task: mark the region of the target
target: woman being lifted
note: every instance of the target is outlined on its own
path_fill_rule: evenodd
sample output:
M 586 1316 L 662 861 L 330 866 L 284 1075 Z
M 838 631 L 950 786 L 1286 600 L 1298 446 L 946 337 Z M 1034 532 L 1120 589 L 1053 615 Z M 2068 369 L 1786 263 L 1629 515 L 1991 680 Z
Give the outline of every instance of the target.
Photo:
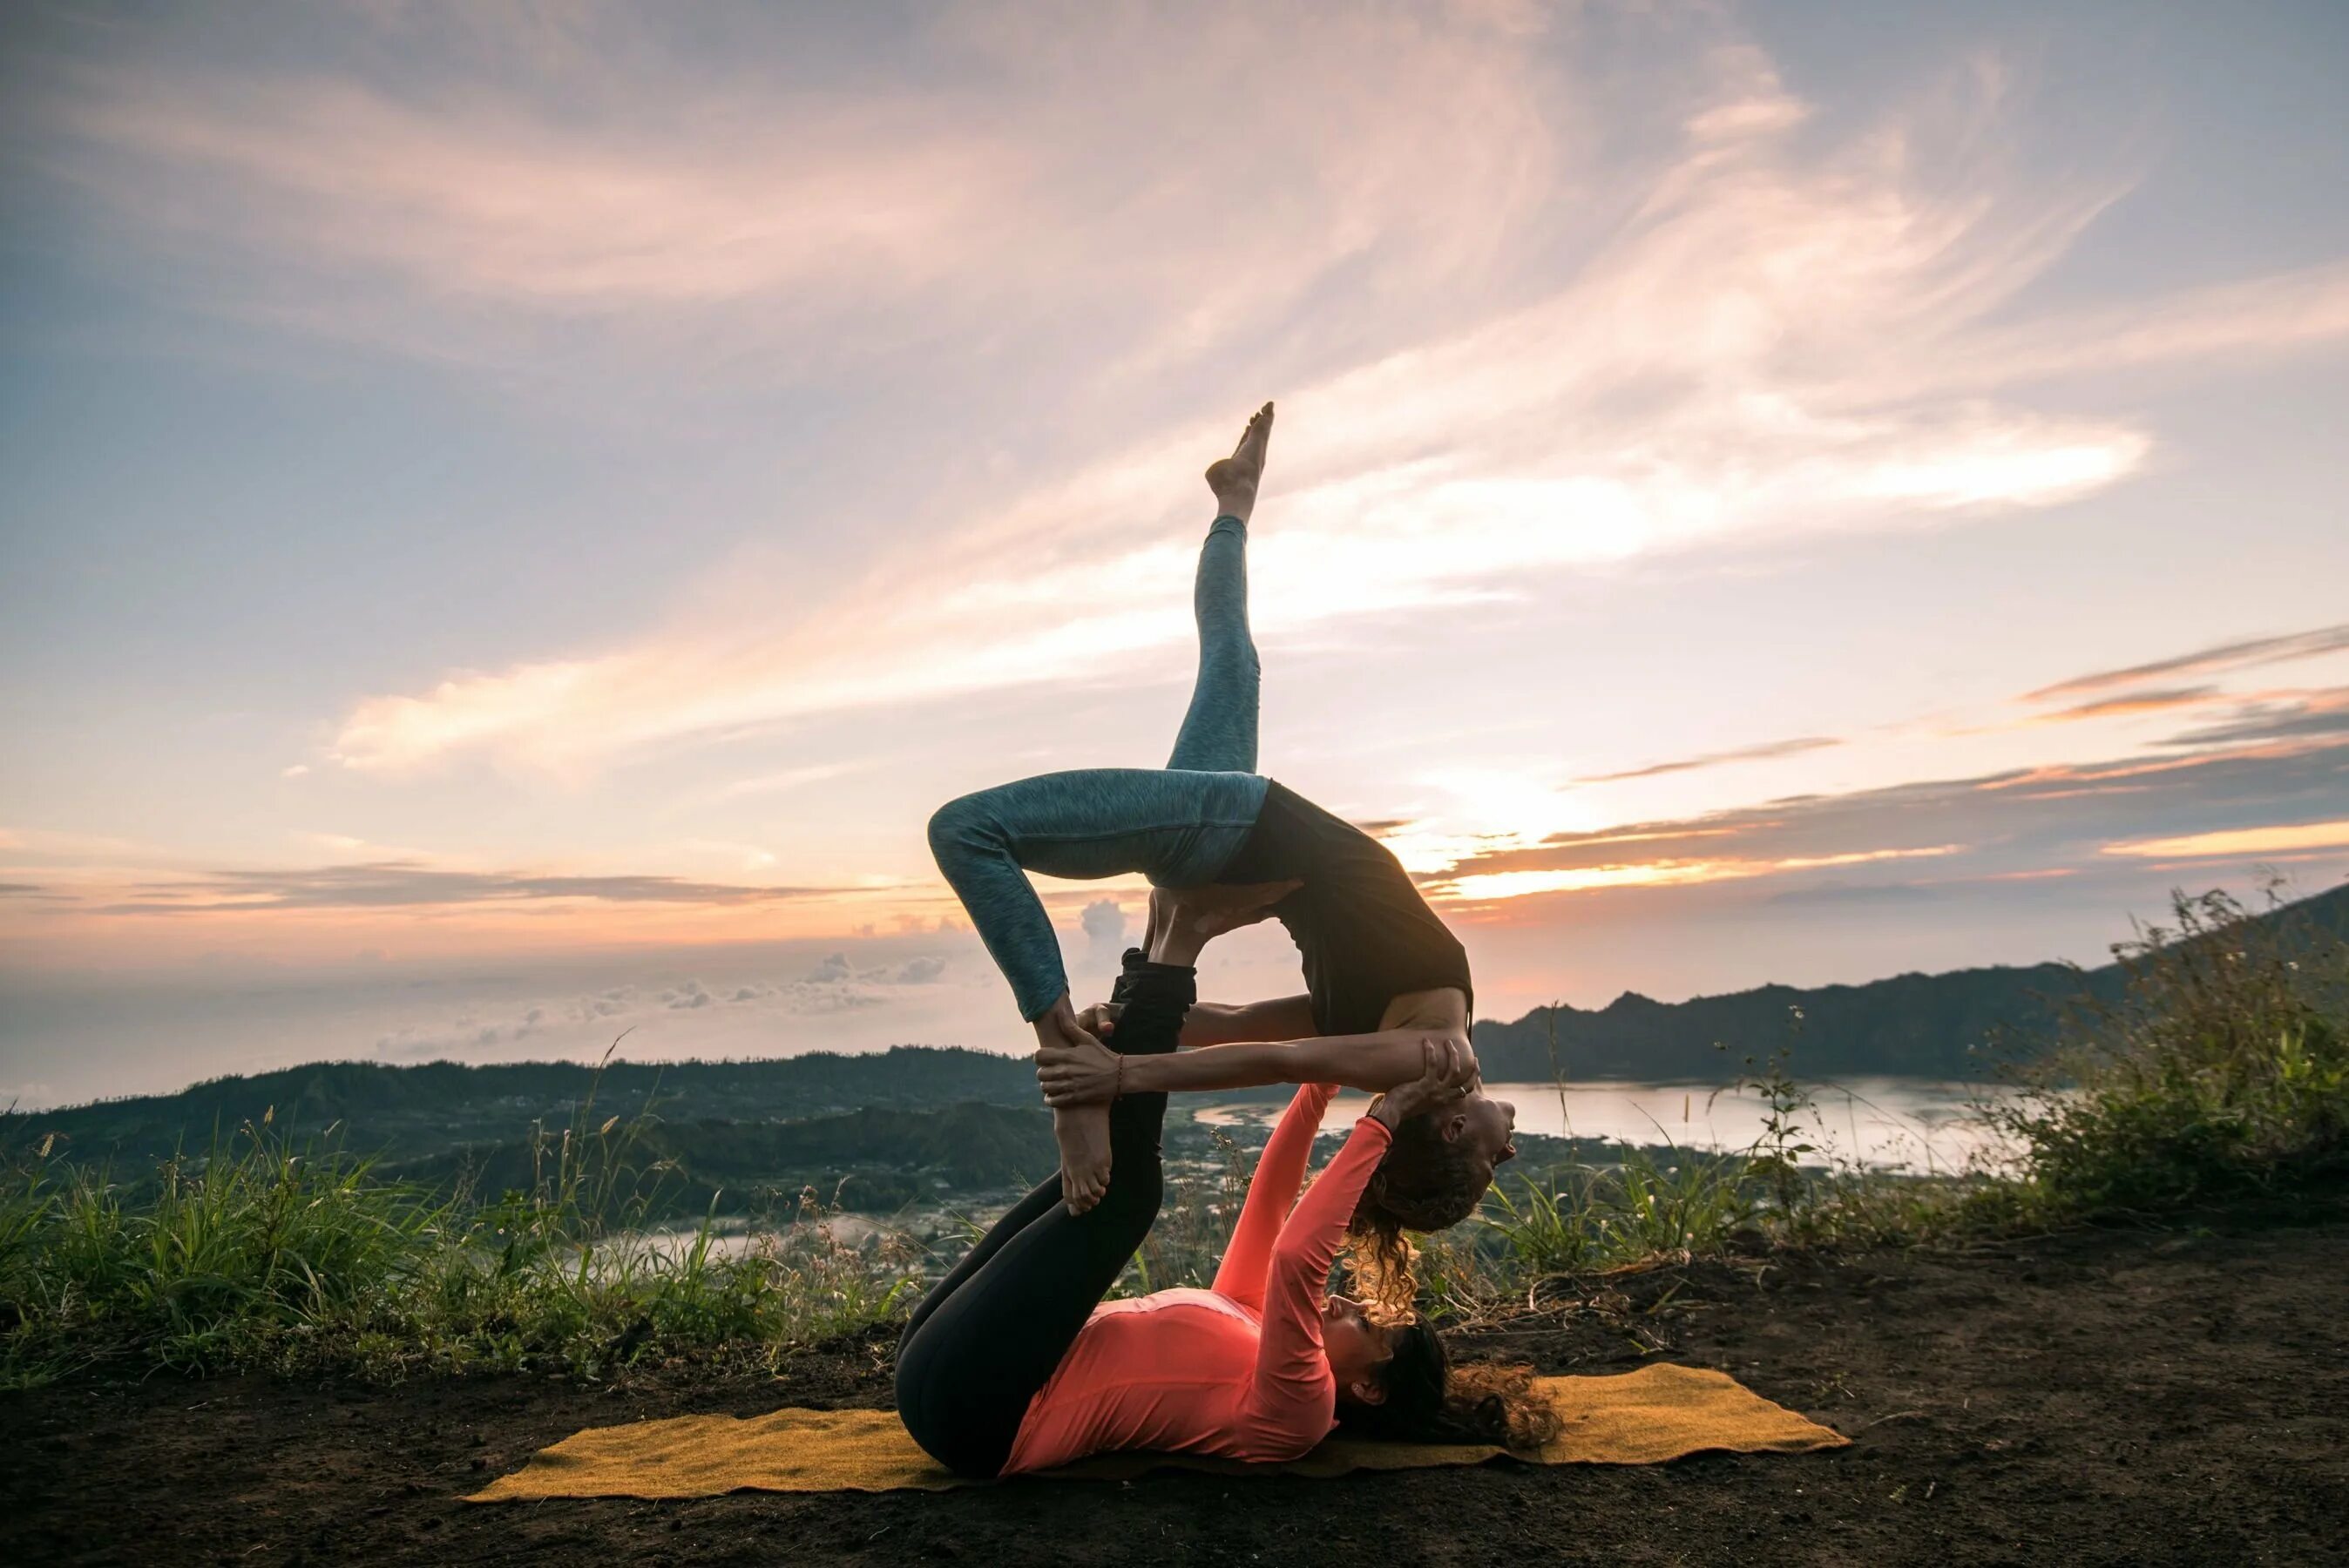
M 942 807 L 929 821 L 931 849 L 1036 1032 L 1040 1078 L 1054 1109 L 1063 1194 L 1072 1212 L 1091 1208 L 1114 1181 L 1108 1136 L 1111 1101 L 1124 1094 L 1327 1081 L 1375 1091 L 1394 1088 L 1420 1076 L 1426 1040 L 1441 1041 L 1467 1059 L 1473 990 L 1465 954 L 1390 851 L 1359 829 L 1257 772 L 1259 664 L 1248 628 L 1246 546 L 1275 414 L 1268 403 L 1251 418 L 1234 452 L 1206 470 L 1218 510 L 1204 541 L 1194 587 L 1200 656 L 1191 701 L 1165 769 L 1100 769 L 1045 774 L 967 795 Z M 1269 914 L 1286 925 L 1300 952 L 1306 995 L 1237 1007 L 1201 1008 L 1180 1043 L 1198 1048 L 1142 1061 L 1123 1051 L 1113 1009 L 1074 1009 L 1053 928 L 1025 872 L 1079 880 L 1139 872 L 1159 889 L 1185 890 L 1186 917 L 1208 934 Z M 1358 1261 L 1387 1279 L 1371 1286 L 1391 1310 L 1408 1306 L 1408 1249 L 1401 1232 L 1439 1230 L 1468 1216 L 1490 1183 L 1495 1164 L 1512 1156 L 1513 1108 L 1474 1090 L 1453 1104 L 1402 1119 L 1366 1181 L 1353 1224 Z

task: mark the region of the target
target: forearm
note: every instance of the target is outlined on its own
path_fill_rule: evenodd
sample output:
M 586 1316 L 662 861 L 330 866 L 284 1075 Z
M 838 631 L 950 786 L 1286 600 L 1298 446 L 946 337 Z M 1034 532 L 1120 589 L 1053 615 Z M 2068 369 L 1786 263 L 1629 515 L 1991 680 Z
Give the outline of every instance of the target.
M 1305 1082 L 1297 1074 L 1292 1044 L 1275 1042 L 1240 1042 L 1162 1055 L 1128 1057 L 1123 1066 L 1123 1089 L 1124 1093 L 1183 1092 L 1253 1088 Z
M 1124 1081 L 1125 1092 L 1188 1092 L 1287 1084 L 1330 1083 L 1369 1092 L 1382 1092 L 1420 1078 L 1425 1058 L 1418 1035 L 1325 1036 L 1292 1042 L 1236 1042 L 1127 1060 Z

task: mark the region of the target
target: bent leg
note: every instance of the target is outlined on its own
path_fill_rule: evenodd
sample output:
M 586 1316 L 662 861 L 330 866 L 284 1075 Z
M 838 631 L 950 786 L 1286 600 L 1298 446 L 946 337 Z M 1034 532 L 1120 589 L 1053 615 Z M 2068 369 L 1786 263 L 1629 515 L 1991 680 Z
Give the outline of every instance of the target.
M 932 1456 L 963 1474 L 996 1475 L 1009 1457 L 1028 1408 L 1150 1231 L 1162 1197 L 1161 1129 L 1167 1099 L 1162 1094 L 1119 1099 L 1110 1112 L 1113 1171 L 1105 1198 L 1083 1215 L 1069 1214 L 1051 1182 L 1030 1194 L 926 1300 L 901 1343 L 896 1371 L 897 1404 L 908 1430 Z M 1127 1055 L 1172 1051 L 1196 985 L 1195 971 L 1174 965 L 1129 965 L 1128 1003 L 1116 1039 Z
M 1246 560 L 1247 527 L 1238 518 L 1227 514 L 1214 521 L 1203 543 L 1195 583 L 1195 615 L 1199 637 L 1199 660 L 1194 692 L 1167 766 L 1169 769 L 1256 771 L 1257 764 L 1260 665 L 1249 628 Z
M 1200 885 L 1213 881 L 1244 842 L 1262 807 L 1267 781 L 1250 773 L 1104 769 L 1041 775 L 962 797 L 941 807 L 929 822 L 929 841 L 937 863 L 1013 990 L 1023 1018 L 1039 1018 L 1068 988 L 1057 938 L 1026 871 L 1082 881 L 1136 872 L 1163 885 Z
M 961 1261 L 935 1284 L 916 1306 L 900 1335 L 900 1353 L 941 1305 L 953 1296 L 976 1272 L 986 1265 L 1012 1238 L 1062 1202 L 1061 1183 L 1057 1173 L 1044 1181 L 1004 1213 Z

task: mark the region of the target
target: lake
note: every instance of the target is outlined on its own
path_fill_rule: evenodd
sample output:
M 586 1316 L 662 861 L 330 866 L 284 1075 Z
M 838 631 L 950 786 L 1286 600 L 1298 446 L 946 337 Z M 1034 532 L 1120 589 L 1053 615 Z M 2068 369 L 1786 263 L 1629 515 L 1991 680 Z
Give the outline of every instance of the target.
M 1998 1091 L 1975 1084 L 1896 1078 L 1854 1078 L 1833 1086 L 1808 1085 L 1816 1105 L 1805 1120 L 1805 1140 L 1821 1146 L 1807 1161 L 1822 1162 L 1831 1155 L 1888 1169 L 1942 1172 L 2000 1151 L 2001 1142 L 1974 1116 L 1975 1102 Z M 1653 1145 L 1665 1142 L 1704 1150 L 1742 1150 L 1761 1133 L 1766 1108 L 1757 1096 L 1713 1085 L 1599 1080 L 1557 1086 L 1553 1083 L 1488 1084 L 1486 1092 L 1515 1105 L 1519 1131 Z M 1201 1123 L 1232 1126 L 1278 1115 L 1276 1108 L 1248 1105 L 1202 1107 L 1193 1113 Z M 1324 1120 L 1325 1129 L 1343 1128 L 1367 1108 L 1370 1096 L 1341 1094 Z

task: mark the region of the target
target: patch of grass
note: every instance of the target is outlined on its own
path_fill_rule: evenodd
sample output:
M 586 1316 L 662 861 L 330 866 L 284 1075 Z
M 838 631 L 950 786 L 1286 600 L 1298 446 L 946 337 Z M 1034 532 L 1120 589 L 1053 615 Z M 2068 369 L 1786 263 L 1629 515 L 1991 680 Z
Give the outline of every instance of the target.
M 1588 1273 L 1748 1245 L 1928 1244 L 2337 1181 L 2349 1171 L 2349 947 L 2336 937 L 2258 915 L 2218 892 L 2173 897 L 2174 922 L 2115 948 L 2126 982 L 2118 1001 L 2075 1003 L 2056 1049 L 2015 1074 L 2017 1093 L 1975 1108 L 2013 1155 L 2000 1162 L 1920 1176 L 1868 1167 L 1836 1150 L 1814 1088 L 1795 1077 L 1791 1042 L 1748 1066 L 1740 1085 L 1763 1101 L 1763 1130 L 1748 1148 L 1723 1155 L 1659 1154 L 1627 1146 L 1618 1164 L 1572 1166 L 1544 1180 L 1498 1183 L 1481 1213 L 1482 1244 L 1441 1248 L 1431 1305 L 1454 1311 L 1481 1293 L 1517 1296 L 1545 1274 Z M 1789 1016 L 1790 1038 L 1800 1038 L 1799 1010 Z
M 239 1368 L 349 1370 L 381 1378 L 419 1370 L 539 1369 L 597 1377 L 628 1363 L 684 1358 L 768 1366 L 789 1346 L 835 1336 L 892 1315 L 919 1284 L 919 1248 L 885 1232 L 864 1243 L 844 1237 L 838 1214 L 807 1192 L 784 1222 L 724 1239 L 708 1219 L 691 1233 L 666 1235 L 639 1227 L 667 1171 L 630 1159 L 649 1112 L 595 1119 L 592 1096 L 567 1128 L 536 1130 L 533 1187 L 487 1205 L 438 1200 L 378 1176 L 326 1136 L 300 1141 L 265 1117 L 217 1141 L 205 1156 L 175 1158 L 134 1202 L 106 1173 L 52 1161 L 46 1147 L 12 1173 L 0 1200 L 0 1385 L 26 1387 L 95 1363 L 142 1365 L 197 1373 Z
M 2289 1190 L 2341 1175 L 2349 1161 L 2349 949 L 2340 939 L 2253 915 L 2222 892 L 2173 898 L 2174 926 L 2150 928 L 2116 950 L 2127 981 L 2117 1003 L 2075 1006 L 2057 1051 L 2025 1074 L 2023 1097 L 1987 1114 L 2022 1150 L 2023 1194 L 2054 1216 L 2166 1210 L 2211 1198 Z
M 346 1370 L 374 1377 L 494 1367 L 599 1377 L 646 1361 L 770 1367 L 786 1349 L 895 1318 L 919 1295 L 930 1258 L 903 1233 L 844 1216 L 813 1190 L 741 1235 L 721 1235 L 711 1216 L 682 1233 L 650 1226 L 682 1174 L 657 1150 L 651 1099 L 628 1118 L 598 1110 L 593 1090 L 567 1125 L 532 1129 L 528 1185 L 496 1197 L 440 1197 L 386 1177 L 326 1135 L 300 1140 L 268 1114 L 132 1186 L 38 1149 L 0 1178 L 0 1386 L 28 1386 L 92 1364 L 205 1372 L 236 1368 Z M 1813 1088 L 1795 1076 L 1792 1043 L 1747 1064 L 1742 1085 L 1764 1102 L 1764 1130 L 1746 1149 L 1719 1155 L 1662 1146 L 1497 1183 L 1477 1222 L 1422 1241 L 1423 1306 L 1441 1319 L 1483 1318 L 1537 1296 L 1544 1280 L 1775 1245 L 1934 1243 L 2338 1181 L 2349 1160 L 2349 949 L 2209 894 L 2175 899 L 2175 922 L 2119 948 L 2127 983 L 2117 1002 L 2075 1007 L 2058 1051 L 2023 1076 L 2019 1096 L 1982 1108 L 2014 1154 L 2002 1165 L 1920 1177 L 1867 1168 L 1837 1151 Z M 1172 1175 L 1158 1226 L 1118 1286 L 1133 1293 L 1209 1283 L 1246 1192 L 1251 1159 L 1221 1134 L 1216 1164 Z
M 1526 1179 L 1514 1193 L 1497 1182 L 1481 1218 L 1501 1243 L 1502 1254 L 1516 1273 L 1549 1274 L 1599 1270 L 1658 1256 L 1719 1253 L 1732 1233 L 1750 1222 L 1756 1207 L 1754 1164 L 1741 1157 L 1707 1155 L 1675 1150 L 1668 1157 L 1627 1146 L 1618 1165 L 1573 1167 L 1544 1185 Z
M 1173 1287 L 1209 1287 L 1247 1193 L 1255 1159 L 1221 1129 L 1210 1129 L 1218 1159 L 1212 1171 L 1169 1174 L 1157 1222 L 1112 1294 L 1138 1295 Z

